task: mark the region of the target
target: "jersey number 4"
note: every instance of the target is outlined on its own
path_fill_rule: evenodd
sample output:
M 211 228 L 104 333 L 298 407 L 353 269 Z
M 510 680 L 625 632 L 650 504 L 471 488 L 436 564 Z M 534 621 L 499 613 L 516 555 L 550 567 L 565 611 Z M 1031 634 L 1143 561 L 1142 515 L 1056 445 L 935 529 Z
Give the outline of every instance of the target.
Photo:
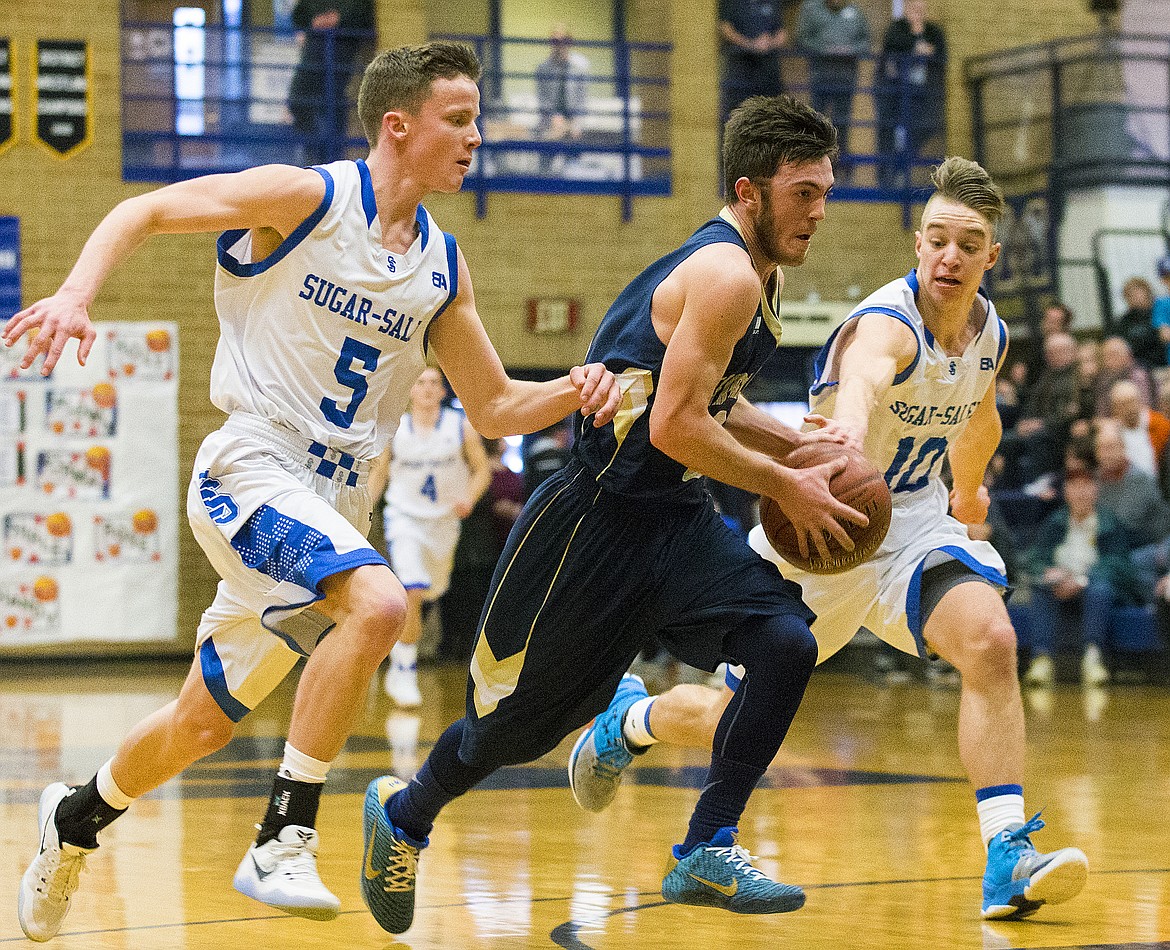
M 335 399 L 323 398 L 320 407 L 326 419 L 342 429 L 347 429 L 352 425 L 358 408 L 368 392 L 367 376 L 376 369 L 381 353 L 378 349 L 348 336 L 344 341 L 334 370 L 337 381 L 353 391 L 347 407 L 343 410 Z M 354 363 L 359 363 L 365 371 L 365 375 L 355 370 Z
M 919 443 L 915 437 L 906 437 L 899 440 L 894 458 L 886 472 L 884 478 L 893 493 L 917 491 L 925 487 L 929 479 L 938 467 L 941 459 L 947 448 L 947 440 L 941 436 L 928 438 Z M 918 450 L 914 452 L 916 445 Z
M 427 476 L 420 489 L 420 494 L 428 499 L 433 503 L 437 503 L 437 488 L 434 474 L 432 473 Z

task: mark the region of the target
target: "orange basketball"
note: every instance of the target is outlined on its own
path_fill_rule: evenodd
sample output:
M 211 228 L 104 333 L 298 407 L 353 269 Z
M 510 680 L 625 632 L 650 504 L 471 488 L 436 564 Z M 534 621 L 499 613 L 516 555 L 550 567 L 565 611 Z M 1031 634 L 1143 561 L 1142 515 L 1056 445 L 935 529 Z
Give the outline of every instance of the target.
M 869 516 L 869 524 L 863 527 L 850 523 L 843 524 L 856 547 L 847 553 L 833 540 L 828 541 L 829 556 L 821 559 L 813 549 L 808 560 L 800 556 L 795 529 L 774 499 L 764 497 L 760 498 L 760 517 L 762 526 L 770 544 L 790 564 L 814 574 L 834 574 L 846 571 L 865 561 L 878 550 L 888 531 L 892 512 L 890 491 L 880 473 L 859 453 L 834 443 L 812 442 L 798 447 L 782 458 L 781 463 L 794 468 L 808 468 L 846 456 L 847 466 L 830 480 L 830 488 L 835 498 Z

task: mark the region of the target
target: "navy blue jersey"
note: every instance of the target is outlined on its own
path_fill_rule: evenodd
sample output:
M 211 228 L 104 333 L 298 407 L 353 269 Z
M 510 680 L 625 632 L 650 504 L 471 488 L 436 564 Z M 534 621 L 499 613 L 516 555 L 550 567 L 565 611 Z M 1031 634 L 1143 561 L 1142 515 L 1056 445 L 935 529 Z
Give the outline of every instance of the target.
M 736 228 L 724 218 L 715 218 L 703 225 L 682 246 L 651 264 L 623 290 L 607 312 L 591 344 L 587 362 L 603 362 L 618 378 L 622 391 L 622 403 L 612 423 L 596 429 L 587 421 L 582 425 L 574 450 L 577 457 L 595 477 L 598 484 L 610 491 L 633 496 L 660 496 L 702 491 L 694 473 L 650 444 L 649 421 L 666 349 L 651 324 L 651 301 L 658 286 L 678 265 L 702 247 L 716 243 L 732 243 L 746 250 L 746 245 Z M 743 388 L 777 349 L 780 336 L 777 300 L 762 300 L 751 326 L 736 344 L 728 366 L 710 401 L 709 413 L 721 422 L 725 421 Z

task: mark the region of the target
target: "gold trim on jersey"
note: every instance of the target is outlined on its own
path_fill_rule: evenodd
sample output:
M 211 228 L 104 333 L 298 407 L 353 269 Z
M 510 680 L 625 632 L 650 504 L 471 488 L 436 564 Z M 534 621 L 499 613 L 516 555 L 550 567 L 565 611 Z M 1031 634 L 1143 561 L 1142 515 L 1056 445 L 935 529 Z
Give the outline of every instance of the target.
M 496 599 L 524 545 L 539 521 L 560 496 L 576 481 L 577 475 L 554 495 L 535 518 L 514 552 L 485 612 L 470 667 L 470 674 L 475 686 L 473 697 L 477 714 L 481 718 L 493 712 L 501 701 L 514 692 L 525 658 L 532 631 L 540 614 L 538 610 L 522 649 L 509 657 L 497 658 L 488 641 L 486 630 Z M 563 556 L 542 603 L 546 602 L 564 561 Z M 571 534 L 565 550 L 566 555 L 580 521 Z
M 773 289 L 770 295 L 764 281 L 760 280 L 761 294 L 761 312 L 763 320 L 779 346 L 782 334 L 780 291 L 779 268 L 773 278 Z M 729 208 L 725 206 L 719 213 L 719 217 L 731 225 L 747 244 L 747 241 L 739 222 Z
M 654 389 L 653 374 L 649 369 L 628 368 L 616 377 L 622 396 L 620 404 L 612 423 L 616 444 L 614 453 L 606 467 L 597 476 L 598 481 L 613 464 L 624 441 L 634 424 L 645 412 Z

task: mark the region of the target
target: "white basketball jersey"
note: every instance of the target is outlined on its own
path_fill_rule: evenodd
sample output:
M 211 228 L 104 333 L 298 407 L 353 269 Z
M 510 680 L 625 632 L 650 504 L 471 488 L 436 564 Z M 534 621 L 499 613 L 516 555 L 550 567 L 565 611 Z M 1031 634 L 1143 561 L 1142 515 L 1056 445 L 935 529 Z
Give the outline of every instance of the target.
M 418 428 L 409 412 L 404 415 L 392 442 L 392 456 L 386 502 L 393 513 L 415 518 L 433 518 L 454 517 L 454 504 L 467 498 L 471 475 L 463 450 L 465 420 L 462 412 L 444 407 L 434 429 Z
M 241 409 L 286 426 L 317 442 L 364 460 L 376 458 L 389 442 L 408 403 L 411 386 L 425 367 L 425 342 L 429 326 L 457 294 L 457 254 L 454 238 L 441 232 L 421 204 L 416 215 L 418 234 L 406 253 L 383 249 L 373 186 L 365 162 L 341 161 L 313 169 L 325 179 L 326 193 L 319 207 L 264 260 L 253 261 L 251 230 L 228 231 L 219 238 L 215 301 L 221 332 L 211 374 L 212 403 L 227 413 Z
M 907 325 L 917 337 L 918 349 L 912 364 L 896 376 L 883 401 L 871 415 L 864 447 L 865 456 L 884 474 L 896 507 L 920 503 L 945 514 L 948 502 L 946 487 L 938 477 L 949 445 L 963 430 L 992 383 L 1006 343 L 1006 330 L 988 299 L 981 294 L 975 305 L 986 310 L 983 326 L 961 356 L 948 356 L 935 342 L 916 305 L 918 285 L 915 270 L 904 277 L 890 282 L 866 298 L 834 332 L 816 359 L 816 379 L 809 395 L 812 411 L 833 418 L 840 360 L 838 345 L 843 329 L 864 313 L 882 313 Z

